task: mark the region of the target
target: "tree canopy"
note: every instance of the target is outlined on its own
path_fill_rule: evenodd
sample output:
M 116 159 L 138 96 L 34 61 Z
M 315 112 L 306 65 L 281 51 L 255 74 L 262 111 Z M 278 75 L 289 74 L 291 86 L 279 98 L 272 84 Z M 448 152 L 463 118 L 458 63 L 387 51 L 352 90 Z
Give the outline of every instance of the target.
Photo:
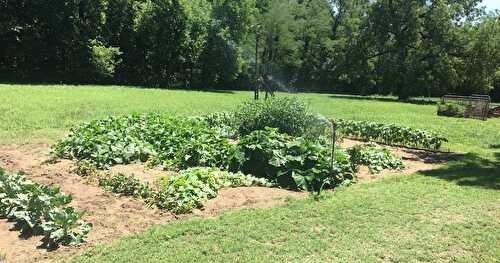
M 359 94 L 393 94 L 403 98 L 414 96 L 439 96 L 447 93 L 466 94 L 500 94 L 500 15 L 499 11 L 487 13 L 480 6 L 480 0 L 199 0 L 63 0 L 59 1 L 31 0 L 0 0 L 0 81 L 11 82 L 106 83 L 140 85 L 165 88 L 175 87 L 205 89 L 236 89 L 251 88 L 257 80 L 255 54 L 257 45 L 259 74 L 270 74 L 285 87 L 292 89 Z

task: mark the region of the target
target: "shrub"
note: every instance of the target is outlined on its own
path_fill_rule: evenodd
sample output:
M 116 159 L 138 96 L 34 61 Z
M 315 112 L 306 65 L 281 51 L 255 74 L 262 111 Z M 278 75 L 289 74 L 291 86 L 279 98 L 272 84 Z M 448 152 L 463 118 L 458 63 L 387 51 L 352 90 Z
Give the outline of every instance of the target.
M 332 171 L 331 162 L 331 149 L 326 139 L 320 138 L 316 141 L 312 141 L 301 138 L 294 138 L 288 135 L 280 133 L 274 128 L 265 128 L 265 130 L 255 131 L 249 135 L 244 137 L 238 142 L 236 154 L 233 157 L 230 169 L 234 171 L 239 170 L 259 177 L 263 177 L 276 183 L 282 186 L 294 189 L 314 190 L 318 190 L 324 187 L 328 187 L 332 188 L 345 180 L 352 179 L 352 172 L 347 154 L 341 150 L 337 150 Z
M 423 130 L 398 126 L 394 124 L 386 124 L 363 121 L 358 121 L 337 119 L 336 121 L 340 135 L 370 141 L 380 142 L 388 145 L 414 147 L 429 149 L 439 149 L 443 143 L 448 141 L 446 138 Z
M 353 166 L 353 170 L 357 170 L 359 165 L 366 165 L 372 173 L 379 172 L 385 169 L 403 169 L 404 165 L 402 162 L 401 158 L 398 157 L 391 153 L 389 149 L 371 143 L 371 144 L 362 145 L 358 145 L 348 149 L 348 152 L 350 157 L 351 165 Z
M 445 102 L 442 102 L 438 103 L 438 110 L 437 114 L 440 116 L 459 117 L 463 118 L 465 113 L 465 106 L 461 104 L 457 103 L 450 102 L 444 103 Z
M 280 132 L 295 136 L 300 136 L 305 132 L 308 122 L 309 115 L 306 104 L 293 97 L 277 97 L 262 101 L 249 101 L 240 106 L 235 113 L 235 121 L 240 135 L 247 135 L 256 130 L 262 130 L 267 127 L 277 128 Z
M 178 176 L 165 177 L 161 179 L 159 189 L 154 195 L 154 203 L 160 208 L 169 210 L 178 213 L 185 213 L 190 212 L 195 208 L 200 208 L 205 201 L 216 197 L 220 188 L 227 187 L 252 186 L 270 186 L 271 184 L 266 180 L 257 178 L 239 173 L 232 173 L 221 171 L 215 168 L 191 168 L 181 171 Z

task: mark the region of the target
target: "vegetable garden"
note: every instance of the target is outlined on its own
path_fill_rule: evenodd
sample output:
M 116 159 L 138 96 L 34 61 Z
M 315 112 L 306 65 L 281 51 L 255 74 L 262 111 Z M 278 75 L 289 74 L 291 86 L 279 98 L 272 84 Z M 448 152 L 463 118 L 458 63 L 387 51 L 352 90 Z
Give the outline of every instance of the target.
M 330 120 L 320 115 L 311 113 L 304 103 L 294 98 L 276 98 L 271 100 L 244 103 L 232 112 L 222 112 L 194 117 L 180 117 L 159 113 L 135 114 L 123 116 L 114 116 L 84 123 L 71 129 L 70 133 L 51 147 L 51 152 L 54 157 L 76 161 L 75 174 L 96 181 L 98 186 L 110 193 L 142 200 L 146 205 L 176 214 L 185 214 L 202 208 L 207 201 L 217 196 L 220 189 L 235 187 L 275 187 L 297 191 L 319 192 L 354 183 L 360 166 L 366 166 L 372 174 L 387 170 L 400 170 L 405 168 L 401 158 L 392 153 L 390 149 L 375 143 L 438 150 L 447 139 L 426 131 L 387 124 L 342 120 L 333 120 L 337 124 L 340 138 L 346 137 L 371 142 L 366 144 L 343 148 L 331 139 L 332 127 Z M 93 225 L 82 220 L 83 214 L 70 206 L 71 196 L 60 192 L 58 188 L 44 186 L 30 181 L 19 175 L 10 175 L 0 172 L 0 216 L 18 222 L 21 231 L 44 235 L 48 246 L 68 245 L 73 246 L 82 244 Z M 138 162 L 147 167 L 171 171 L 172 175 L 159 177 L 153 182 L 144 182 L 129 174 L 115 173 L 107 170 L 116 165 L 125 165 Z

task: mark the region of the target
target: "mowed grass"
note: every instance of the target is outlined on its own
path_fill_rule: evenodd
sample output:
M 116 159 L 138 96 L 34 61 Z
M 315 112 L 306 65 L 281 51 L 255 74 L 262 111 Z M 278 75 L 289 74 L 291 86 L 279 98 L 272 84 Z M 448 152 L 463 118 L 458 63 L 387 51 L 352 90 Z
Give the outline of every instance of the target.
M 463 188 L 451 182 L 417 175 L 403 178 L 393 178 L 373 183 L 362 183 L 326 196 L 322 201 L 307 200 L 294 201 L 283 207 L 232 212 L 212 220 L 200 219 L 154 227 L 145 233 L 124 239 L 107 246 L 100 246 L 71 261 L 80 263 L 89 262 L 496 262 L 500 257 L 499 191 L 479 188 Z
M 74 125 L 89 120 L 114 115 L 156 111 L 182 115 L 196 115 L 204 113 L 234 109 L 240 103 L 254 97 L 252 92 L 205 92 L 100 86 L 62 86 L 0 85 L 0 144 L 15 143 L 51 143 L 61 137 Z M 462 152 L 473 152 L 492 158 L 492 152 L 488 147 L 500 142 L 500 119 L 485 121 L 440 117 L 436 115 L 436 106 L 405 103 L 398 102 L 390 97 L 363 99 L 354 97 L 325 94 L 279 94 L 279 96 L 297 96 L 308 102 L 312 110 L 329 117 L 392 123 L 429 130 L 446 135 L 452 141 L 444 148 Z
M 333 262 L 499 262 L 500 256 L 500 119 L 484 121 L 437 117 L 435 105 L 423 105 L 399 102 L 385 97 L 366 99 L 324 94 L 294 94 L 308 101 L 313 110 L 329 117 L 392 123 L 435 131 L 447 135 L 451 142 L 444 147 L 467 154 L 442 168 L 409 176 L 389 178 L 370 183 L 360 183 L 324 196 L 319 202 L 311 199 L 292 201 L 286 206 L 269 209 L 258 209 L 230 212 L 216 219 L 197 219 L 157 226 L 144 233 L 120 240 L 111 244 L 99 245 L 71 261 L 76 262 Z M 156 111 L 187 115 L 233 109 L 237 104 L 252 98 L 251 92 L 213 92 L 173 91 L 117 87 L 71 86 L 38 86 L 0 85 L 0 143 L 50 143 L 64 135 L 70 127 L 80 122 L 113 114 Z

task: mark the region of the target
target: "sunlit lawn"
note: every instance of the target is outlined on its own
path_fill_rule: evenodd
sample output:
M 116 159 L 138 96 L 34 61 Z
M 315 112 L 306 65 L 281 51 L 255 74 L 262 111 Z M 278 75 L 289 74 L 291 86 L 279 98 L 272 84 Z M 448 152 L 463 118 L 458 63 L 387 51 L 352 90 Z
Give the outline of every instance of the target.
M 447 136 L 451 141 L 444 148 L 469 154 L 442 168 L 411 176 L 390 178 L 370 183 L 360 183 L 325 196 L 321 201 L 307 200 L 293 201 L 283 207 L 239 211 L 228 213 L 217 219 L 197 219 L 155 227 L 145 233 L 118 241 L 109 245 L 100 245 L 75 260 L 75 262 L 245 262 L 380 262 L 498 262 L 500 256 L 500 119 L 484 121 L 436 117 L 436 106 L 397 102 L 391 98 L 379 97 L 366 99 L 324 94 L 293 94 L 306 100 L 312 109 L 329 117 L 392 123 L 435 131 Z M 0 143 L 50 143 L 64 135 L 73 124 L 112 114 L 157 111 L 186 115 L 234 109 L 239 103 L 252 98 L 251 92 L 203 92 L 91 86 L 40 86 L 0 85 Z

